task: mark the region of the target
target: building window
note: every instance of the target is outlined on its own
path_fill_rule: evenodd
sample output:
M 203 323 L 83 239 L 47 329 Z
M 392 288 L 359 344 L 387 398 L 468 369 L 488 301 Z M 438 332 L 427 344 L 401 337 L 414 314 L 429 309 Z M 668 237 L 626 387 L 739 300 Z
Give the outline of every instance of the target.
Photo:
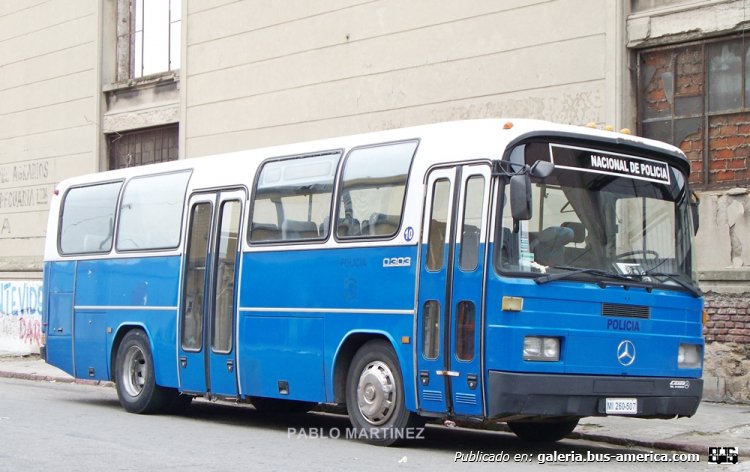
M 178 158 L 178 124 L 112 134 L 108 134 L 109 162 L 109 169 L 116 169 L 175 160 Z
M 180 68 L 181 14 L 181 0 L 118 0 L 118 80 L 132 79 L 176 70 Z
M 670 143 L 681 148 L 690 159 L 692 171 L 690 181 L 698 188 L 726 188 L 750 183 L 749 159 L 750 155 L 750 44 L 741 36 L 644 50 L 638 52 L 638 113 L 639 131 L 641 135 Z

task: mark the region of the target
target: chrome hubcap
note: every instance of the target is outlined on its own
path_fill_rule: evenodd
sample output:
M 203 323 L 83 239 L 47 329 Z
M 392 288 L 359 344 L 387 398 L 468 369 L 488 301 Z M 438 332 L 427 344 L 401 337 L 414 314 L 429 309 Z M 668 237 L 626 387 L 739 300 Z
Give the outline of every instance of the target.
M 367 365 L 360 376 L 357 388 L 357 400 L 360 413 L 370 423 L 377 426 L 386 423 L 392 416 L 397 400 L 398 391 L 393 374 L 388 366 L 380 361 L 373 361 Z
M 124 357 L 122 374 L 120 379 L 123 386 L 128 394 L 133 397 L 137 396 L 142 392 L 146 382 L 146 363 L 143 351 L 138 346 L 131 346 L 127 351 Z

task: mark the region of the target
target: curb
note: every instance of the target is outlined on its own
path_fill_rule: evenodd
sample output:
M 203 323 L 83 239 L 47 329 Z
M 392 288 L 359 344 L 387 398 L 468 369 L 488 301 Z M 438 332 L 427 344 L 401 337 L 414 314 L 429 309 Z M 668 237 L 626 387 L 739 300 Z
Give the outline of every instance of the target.
M 678 452 L 694 453 L 704 455 L 707 453 L 707 447 L 702 445 L 666 440 L 655 441 L 633 439 L 605 434 L 582 432 L 575 431 L 565 437 L 568 439 L 576 439 L 627 447 L 637 447 L 646 448 L 651 450 L 655 449 Z M 490 423 L 482 426 L 475 423 L 467 422 L 458 422 L 457 426 L 464 428 L 477 430 L 507 432 L 513 434 L 505 423 Z
M 10 378 L 26 380 L 51 382 L 58 383 L 72 383 L 85 385 L 113 387 L 114 383 L 109 381 L 91 380 L 77 379 L 70 377 L 54 376 L 31 373 L 0 371 L 0 378 Z
M 650 449 L 656 449 L 683 452 L 705 455 L 708 447 L 700 445 L 687 443 L 675 442 L 667 440 L 659 441 L 652 441 L 632 439 L 602 434 L 579 432 L 574 432 L 566 437 L 572 439 L 580 439 L 595 442 L 606 443 L 619 446 L 631 446 L 642 447 Z
M 706 447 L 694 444 L 666 441 L 650 441 L 631 439 L 609 435 L 573 431 L 567 438 L 572 439 L 578 439 L 621 446 L 635 446 L 648 448 L 702 454 L 706 454 Z M 75 379 L 71 377 L 53 376 L 31 373 L 0 371 L 0 377 L 27 380 L 65 383 L 109 387 L 114 387 L 114 382 L 108 381 Z M 503 424 L 496 424 L 492 427 L 478 427 L 469 423 L 463 423 L 459 426 L 469 429 L 509 432 L 508 428 Z

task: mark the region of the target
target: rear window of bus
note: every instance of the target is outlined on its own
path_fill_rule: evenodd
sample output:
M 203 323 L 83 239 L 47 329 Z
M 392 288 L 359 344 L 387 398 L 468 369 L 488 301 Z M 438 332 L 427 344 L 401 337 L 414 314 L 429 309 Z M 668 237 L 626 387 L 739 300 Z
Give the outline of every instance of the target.
M 118 181 L 71 188 L 67 192 L 63 201 L 58 243 L 60 253 L 65 254 L 76 254 L 105 253 L 110 251 L 112 247 L 114 224 L 118 196 L 122 185 L 122 181 Z

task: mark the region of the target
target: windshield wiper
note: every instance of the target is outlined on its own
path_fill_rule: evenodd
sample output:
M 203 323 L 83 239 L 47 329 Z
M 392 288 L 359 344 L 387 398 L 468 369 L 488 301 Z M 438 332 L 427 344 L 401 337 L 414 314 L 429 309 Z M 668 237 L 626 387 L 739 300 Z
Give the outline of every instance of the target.
M 544 275 L 535 279 L 536 284 L 542 284 L 553 281 L 568 278 L 580 274 L 587 274 L 606 278 L 631 281 L 635 281 L 633 279 L 627 276 L 598 269 L 588 268 L 582 268 L 566 266 L 554 266 L 550 268 L 567 270 L 570 272 L 564 272 L 553 274 Z
M 644 277 L 660 277 L 665 278 L 672 281 L 676 283 L 683 288 L 687 289 L 695 298 L 702 296 L 702 292 L 699 287 L 689 284 L 678 278 L 680 274 L 676 274 L 660 272 L 648 271 L 648 270 L 643 273 L 638 275 L 642 281 Z M 661 279 L 659 282 L 663 282 Z

